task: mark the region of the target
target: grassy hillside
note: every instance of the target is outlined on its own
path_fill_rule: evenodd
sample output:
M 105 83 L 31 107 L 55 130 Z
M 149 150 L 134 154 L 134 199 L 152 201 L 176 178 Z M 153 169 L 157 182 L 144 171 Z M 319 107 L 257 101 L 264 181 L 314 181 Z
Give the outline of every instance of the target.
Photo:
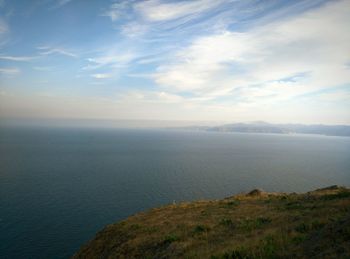
M 350 190 L 343 187 L 332 186 L 303 194 L 266 193 L 259 190 L 255 190 L 247 194 L 242 194 L 219 200 L 194 202 L 169 205 L 132 216 L 123 221 L 108 226 L 96 235 L 94 239 L 80 249 L 72 258 L 350 258 Z

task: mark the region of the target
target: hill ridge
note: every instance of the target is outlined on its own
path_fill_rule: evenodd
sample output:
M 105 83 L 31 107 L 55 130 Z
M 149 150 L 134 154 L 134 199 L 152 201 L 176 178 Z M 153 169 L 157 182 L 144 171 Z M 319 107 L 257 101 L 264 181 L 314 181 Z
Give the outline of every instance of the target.
M 333 258 L 348 258 L 350 254 L 350 189 L 334 185 L 304 193 L 266 192 L 260 189 L 255 189 L 247 193 L 242 193 L 219 200 L 206 200 L 167 205 L 136 214 L 122 221 L 107 226 L 77 252 L 72 258 L 221 258 L 308 258 L 312 257 Z

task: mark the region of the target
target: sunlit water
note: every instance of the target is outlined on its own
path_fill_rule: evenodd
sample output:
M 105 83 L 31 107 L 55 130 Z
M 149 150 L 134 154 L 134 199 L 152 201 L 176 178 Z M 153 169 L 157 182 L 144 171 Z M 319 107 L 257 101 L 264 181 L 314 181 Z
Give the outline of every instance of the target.
M 217 133 L 162 130 L 53 129 L 48 128 L 27 129 L 1 128 L 0 133 L 0 258 L 67 258 L 104 226 L 143 210 L 159 205 L 188 200 L 221 198 L 258 187 L 268 191 L 301 192 L 333 184 L 350 185 L 350 138 L 298 135 L 284 135 Z

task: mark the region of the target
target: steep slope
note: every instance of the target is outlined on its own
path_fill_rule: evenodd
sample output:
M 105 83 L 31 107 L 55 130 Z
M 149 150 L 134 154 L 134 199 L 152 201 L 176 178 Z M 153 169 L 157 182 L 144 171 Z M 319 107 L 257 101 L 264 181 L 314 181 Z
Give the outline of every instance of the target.
M 247 194 L 239 194 L 222 200 L 202 201 L 169 205 L 134 215 L 121 222 L 110 225 L 97 234 L 95 238 L 78 251 L 72 258 L 312 258 L 350 258 L 350 190 L 343 187 L 333 186 L 303 194 L 267 193 L 260 190 L 254 190 Z

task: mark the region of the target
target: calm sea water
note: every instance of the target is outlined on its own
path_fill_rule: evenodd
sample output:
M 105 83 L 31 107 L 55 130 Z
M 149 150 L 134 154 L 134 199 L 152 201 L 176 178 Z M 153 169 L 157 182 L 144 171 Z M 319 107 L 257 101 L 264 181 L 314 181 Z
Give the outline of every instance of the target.
M 187 200 L 221 198 L 258 187 L 271 191 L 301 192 L 333 184 L 350 185 L 350 138 L 298 135 L 275 135 L 195 132 L 160 130 L 61 129 L 46 128 L 28 129 L 0 128 L 0 258 L 67 258 L 104 226 L 143 210 L 160 205 Z

